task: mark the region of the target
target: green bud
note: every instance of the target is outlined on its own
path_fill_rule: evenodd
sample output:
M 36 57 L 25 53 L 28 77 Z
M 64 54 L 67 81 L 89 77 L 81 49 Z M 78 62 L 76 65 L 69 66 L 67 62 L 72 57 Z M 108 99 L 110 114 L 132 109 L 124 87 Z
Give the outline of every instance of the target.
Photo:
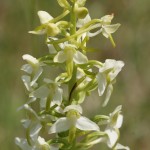
M 55 36 L 60 33 L 60 29 L 58 28 L 56 24 L 52 23 L 49 23 L 47 26 L 47 34 L 50 36 Z
M 67 0 L 57 0 L 60 6 L 64 8 L 70 8 L 70 5 Z
M 88 13 L 88 9 L 84 7 L 79 7 L 75 9 L 76 15 L 77 13 L 77 17 L 80 19 L 84 19 Z

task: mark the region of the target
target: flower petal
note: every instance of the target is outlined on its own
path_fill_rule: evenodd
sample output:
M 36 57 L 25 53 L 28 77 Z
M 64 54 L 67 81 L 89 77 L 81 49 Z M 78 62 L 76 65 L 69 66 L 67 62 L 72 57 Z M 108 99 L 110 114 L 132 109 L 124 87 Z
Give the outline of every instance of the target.
M 65 117 L 58 119 L 52 126 L 49 130 L 49 134 L 53 133 L 57 133 L 69 130 L 70 126 L 70 121 Z
M 60 105 L 62 101 L 62 97 L 63 91 L 61 88 L 57 87 L 55 94 L 55 95 L 52 102 L 54 103 L 52 104 L 55 104 Z
M 83 54 L 80 52 L 78 51 L 74 54 L 73 59 L 76 64 L 83 64 L 88 62 L 88 61 L 87 57 Z
M 29 64 L 33 65 L 37 65 L 39 62 L 37 59 L 32 56 L 28 54 L 24 54 L 22 57 L 24 61 L 25 59 Z
M 103 103 L 103 107 L 105 107 L 109 101 L 111 95 L 113 90 L 113 88 L 112 84 L 109 84 L 107 87 L 106 95 L 105 99 Z
M 48 22 L 53 19 L 53 18 L 50 14 L 45 11 L 38 11 L 38 14 L 41 24 L 44 24 Z
M 42 129 L 42 125 L 37 122 L 35 122 L 31 128 L 30 131 L 30 136 L 34 142 L 35 141 L 36 141 L 38 137 L 38 135 L 41 129 Z
M 99 96 L 102 96 L 106 88 L 107 83 L 105 75 L 102 73 L 98 73 L 98 75 L 96 76 L 98 83 L 98 90 Z
M 42 73 L 43 72 L 43 68 L 41 67 L 39 67 L 36 73 L 33 78 L 31 83 L 30 84 L 31 86 L 35 86 L 34 85 Z
M 116 31 L 120 26 L 120 24 L 115 24 L 111 25 L 106 25 L 103 27 L 106 33 L 107 32 L 109 34 L 111 34 L 115 32 L 116 32 Z
M 100 129 L 98 125 L 94 122 L 85 117 L 82 117 L 81 115 L 81 117 L 77 119 L 76 124 L 76 128 L 81 129 L 79 130 L 90 131 L 99 131 Z
M 66 61 L 66 55 L 63 51 L 59 51 L 61 52 L 58 52 L 56 56 L 54 58 L 54 62 L 62 63 Z
M 23 75 L 21 78 L 25 86 L 28 91 L 31 91 L 31 85 L 30 87 L 31 77 L 27 75 Z
M 108 139 L 107 143 L 110 148 L 112 148 L 116 143 L 119 137 L 119 131 L 116 129 L 109 127 L 111 128 L 107 128 L 105 131 L 107 134 L 109 139 Z

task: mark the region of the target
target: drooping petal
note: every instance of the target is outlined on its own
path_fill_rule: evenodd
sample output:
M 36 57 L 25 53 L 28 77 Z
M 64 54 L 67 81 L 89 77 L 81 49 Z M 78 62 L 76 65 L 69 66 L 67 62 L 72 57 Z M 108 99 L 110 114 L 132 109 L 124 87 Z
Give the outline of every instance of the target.
M 88 62 L 88 60 L 86 56 L 79 51 L 78 51 L 74 54 L 73 59 L 76 64 L 83 64 Z
M 110 127 L 106 129 L 105 132 L 107 133 L 108 137 L 107 145 L 111 148 L 115 145 L 119 137 L 119 131 L 116 129 Z
M 21 78 L 25 86 L 28 91 L 31 91 L 32 89 L 30 85 L 31 79 L 31 77 L 27 75 L 23 75 Z
M 113 90 L 113 88 L 112 84 L 109 84 L 107 87 L 106 95 L 105 99 L 103 103 L 103 107 L 105 107 L 109 101 L 111 95 Z
M 99 96 L 102 96 L 106 88 L 107 83 L 105 75 L 102 73 L 98 73 L 98 75 L 96 76 L 98 83 L 98 90 Z
M 75 127 L 81 130 L 88 131 L 99 131 L 100 129 L 98 125 L 94 122 L 85 117 L 82 117 L 81 115 L 81 117 L 77 119 L 76 124 L 75 126 L 77 126 Z
M 53 19 L 53 18 L 50 14 L 45 11 L 38 11 L 38 14 L 41 24 L 44 24 L 48 22 Z
M 66 57 L 67 57 L 65 53 L 63 51 L 59 51 L 61 52 L 58 52 L 56 56 L 54 58 L 54 62 L 62 63 L 66 61 Z
M 58 119 L 52 126 L 49 130 L 49 134 L 53 133 L 57 133 L 69 130 L 69 129 L 71 125 L 70 126 L 70 121 L 65 117 L 61 117 L 63 118 Z
M 79 112 L 81 115 L 82 113 L 82 107 L 79 105 L 71 105 L 67 106 L 64 110 L 64 112 L 68 112 L 70 110 L 75 110 Z

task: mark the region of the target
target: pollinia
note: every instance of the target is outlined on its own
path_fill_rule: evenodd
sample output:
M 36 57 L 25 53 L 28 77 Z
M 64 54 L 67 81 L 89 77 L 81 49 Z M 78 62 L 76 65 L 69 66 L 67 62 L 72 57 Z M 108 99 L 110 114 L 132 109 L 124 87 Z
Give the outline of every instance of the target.
M 91 19 L 88 9 L 85 6 L 86 0 L 57 0 L 58 4 L 63 10 L 61 14 L 55 18 L 45 11 L 38 11 L 39 20 L 41 24 L 32 31 L 28 33 L 39 35 L 44 35 L 46 38 L 46 43 L 49 50 L 48 54 L 38 59 L 28 54 L 23 55 L 23 60 L 25 60 L 26 64 L 22 66 L 21 70 L 26 74 L 22 76 L 22 80 L 28 92 L 28 99 L 26 103 L 18 109 L 20 110 L 24 109 L 26 113 L 26 117 L 21 122 L 26 131 L 25 138 L 16 137 L 15 142 L 21 150 L 87 150 L 92 148 L 95 144 L 104 143 L 108 146 L 109 149 L 118 150 L 129 150 L 129 148 L 118 143 L 119 137 L 119 128 L 121 127 L 123 120 L 123 116 L 121 113 L 122 106 L 118 106 L 113 112 L 108 115 L 97 115 L 90 119 L 82 115 L 82 103 L 86 100 L 86 96 L 90 95 L 92 91 L 97 90 L 99 96 L 105 95 L 102 105 L 106 106 L 109 101 L 117 75 L 118 75 L 124 65 L 124 61 L 118 61 L 111 59 L 106 59 L 104 63 L 96 60 L 88 60 L 86 53 L 92 49 L 87 47 L 87 42 L 93 37 L 102 34 L 105 38 L 109 39 L 114 47 L 115 43 L 113 39 L 112 34 L 119 28 L 120 24 L 110 24 L 113 18 L 113 14 L 104 16 L 99 19 Z M 52 71 L 49 70 L 52 68 L 57 70 L 54 76 Z

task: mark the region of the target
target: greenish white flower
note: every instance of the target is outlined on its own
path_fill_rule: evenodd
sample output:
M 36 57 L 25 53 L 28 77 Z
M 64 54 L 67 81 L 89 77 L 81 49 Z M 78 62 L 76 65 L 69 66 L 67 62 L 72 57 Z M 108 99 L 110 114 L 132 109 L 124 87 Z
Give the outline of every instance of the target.
M 119 138 L 120 132 L 119 134 L 119 129 L 122 125 L 123 119 L 123 115 L 121 114 L 121 110 L 122 106 L 118 106 L 110 115 L 107 127 L 106 127 L 105 131 L 107 134 L 108 135 L 107 144 L 110 148 L 113 148 L 117 142 Z
M 102 24 L 101 22 L 102 27 L 101 31 L 104 37 L 105 36 L 106 38 L 111 37 L 109 36 L 113 33 L 119 28 L 120 24 L 115 24 L 111 25 L 111 22 L 114 16 L 113 14 L 111 15 L 107 15 L 101 18 Z
M 62 101 L 63 90 L 58 86 L 60 86 L 59 83 L 57 83 L 49 79 L 44 79 L 44 81 L 46 84 L 33 91 L 29 96 L 36 99 L 38 98 L 41 99 L 41 103 L 40 103 L 42 108 L 46 106 L 47 97 L 48 99 L 50 95 L 51 97 L 52 95 L 51 106 L 56 105 L 54 104 L 60 105 Z
M 88 62 L 88 60 L 86 56 L 79 51 L 77 51 L 72 47 L 68 46 L 67 45 L 63 51 L 59 51 L 55 57 L 54 58 L 54 62 L 63 63 L 67 61 L 71 61 L 71 60 L 75 62 L 77 64 L 83 64 Z
M 64 112 L 67 112 L 67 117 L 62 117 L 57 120 L 52 126 L 49 131 L 49 133 L 57 133 L 69 130 L 70 128 L 75 127 L 78 129 L 85 131 L 98 131 L 100 130 L 97 124 L 94 122 L 85 117 L 79 115 L 82 113 L 82 108 L 78 105 L 69 105 L 71 106 L 67 106 L 64 110 Z
M 116 77 L 121 70 L 124 65 L 124 62 L 122 61 L 118 61 L 110 59 L 107 59 L 104 64 L 100 69 L 99 67 L 99 74 L 98 72 L 96 79 L 97 77 L 98 85 L 98 90 L 99 96 L 102 96 L 107 88 L 106 95 L 106 96 L 103 106 L 106 106 L 110 98 L 111 94 L 113 90 L 113 86 L 112 85 L 114 84 L 115 80 Z
M 37 87 L 37 83 L 36 82 L 42 73 L 43 72 L 43 68 L 41 67 L 45 64 L 40 63 L 37 59 L 32 56 L 28 54 L 24 54 L 26 55 L 23 55 L 23 60 L 25 60 L 29 63 L 24 65 L 23 65 L 21 69 L 22 70 L 28 74 L 29 75 L 23 75 L 22 78 L 24 84 L 28 91 L 32 91 L 33 89 Z
M 60 31 L 56 24 L 54 23 L 49 22 L 54 18 L 50 15 L 50 14 L 45 11 L 38 11 L 38 15 L 40 20 L 41 26 L 37 27 L 34 31 L 29 31 L 29 33 L 34 34 L 39 34 L 39 35 L 43 34 L 47 34 L 49 36 L 56 36 Z

